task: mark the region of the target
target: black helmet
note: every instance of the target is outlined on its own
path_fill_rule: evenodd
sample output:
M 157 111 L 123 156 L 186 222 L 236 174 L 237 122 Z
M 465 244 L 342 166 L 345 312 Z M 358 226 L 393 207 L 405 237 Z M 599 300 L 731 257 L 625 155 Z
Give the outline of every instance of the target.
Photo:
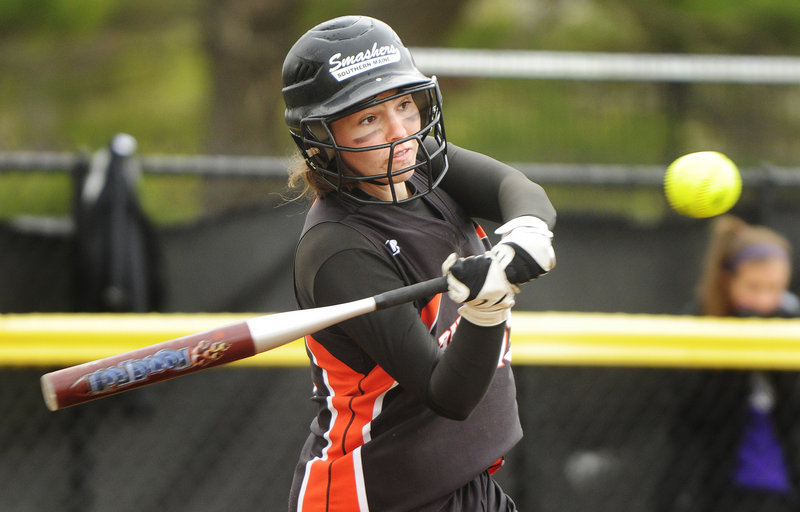
M 344 16 L 323 23 L 306 32 L 288 52 L 282 68 L 283 96 L 286 107 L 285 118 L 291 134 L 309 166 L 334 190 L 354 198 L 360 202 L 399 203 L 392 186 L 393 201 L 383 201 L 349 193 L 358 181 L 393 183 L 393 177 L 408 171 L 408 167 L 394 171 L 389 167 L 383 175 L 355 176 L 344 172 L 340 151 L 365 151 L 387 148 L 392 152 L 397 144 L 416 138 L 419 147 L 416 168 L 425 169 L 427 185 L 412 192 L 410 199 L 428 193 L 438 184 L 448 167 L 445 136 L 441 108 L 441 95 L 435 77 L 429 78 L 418 70 L 408 50 L 391 27 L 376 19 L 360 16 Z M 330 128 L 330 122 L 378 103 L 410 94 L 421 114 L 421 130 L 399 141 L 365 148 L 349 148 L 336 144 Z M 394 94 L 378 99 L 379 94 L 396 89 Z M 433 159 L 440 160 L 435 167 L 430 164 Z M 422 144 L 429 134 L 431 140 L 426 144 Z

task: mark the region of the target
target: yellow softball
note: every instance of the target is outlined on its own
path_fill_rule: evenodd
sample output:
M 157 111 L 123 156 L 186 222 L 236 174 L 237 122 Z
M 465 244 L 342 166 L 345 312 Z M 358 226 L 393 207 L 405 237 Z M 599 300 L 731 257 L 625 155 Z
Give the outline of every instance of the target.
M 680 214 L 696 218 L 712 217 L 726 212 L 735 205 L 741 195 L 742 185 L 741 176 L 737 166 L 726 155 L 713 151 L 701 151 L 681 156 L 669 165 L 664 176 L 664 192 L 669 205 Z

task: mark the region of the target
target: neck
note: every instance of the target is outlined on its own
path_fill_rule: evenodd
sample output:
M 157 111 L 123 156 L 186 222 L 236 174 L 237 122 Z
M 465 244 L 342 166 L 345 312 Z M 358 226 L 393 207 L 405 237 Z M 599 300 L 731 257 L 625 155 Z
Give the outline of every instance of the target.
M 359 186 L 364 192 L 383 201 L 393 201 L 391 186 L 389 185 L 381 185 L 369 183 L 363 183 Z M 406 199 L 409 197 L 409 192 L 405 182 L 394 184 L 394 190 L 398 201 Z

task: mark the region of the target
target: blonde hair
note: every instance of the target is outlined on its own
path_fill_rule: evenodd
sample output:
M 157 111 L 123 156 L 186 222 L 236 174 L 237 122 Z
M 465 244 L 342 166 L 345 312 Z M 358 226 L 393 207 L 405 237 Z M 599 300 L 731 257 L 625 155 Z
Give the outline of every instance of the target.
M 733 307 L 729 294 L 728 282 L 730 276 L 736 269 L 736 261 L 745 249 L 756 245 L 773 247 L 777 253 L 791 258 L 791 245 L 787 238 L 767 227 L 752 225 L 733 215 L 725 215 L 715 218 L 711 226 L 711 234 L 703 265 L 703 269 L 697 292 L 702 314 L 713 316 L 729 316 L 733 314 Z

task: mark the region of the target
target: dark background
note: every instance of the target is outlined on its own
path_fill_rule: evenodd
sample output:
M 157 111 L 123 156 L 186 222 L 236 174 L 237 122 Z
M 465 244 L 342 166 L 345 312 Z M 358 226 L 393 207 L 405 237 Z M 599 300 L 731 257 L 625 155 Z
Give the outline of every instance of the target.
M 0 496 L 5 511 L 82 510 L 230 511 L 283 510 L 296 459 L 314 412 L 308 370 L 301 368 L 217 369 L 54 413 L 45 410 L 37 378 L 49 368 L 6 368 L 0 371 Z M 667 369 L 516 366 L 524 439 L 510 454 L 498 478 L 524 511 L 650 511 L 653 490 L 670 449 L 665 430 L 674 408 L 667 383 L 680 371 Z M 294 309 L 290 277 L 294 245 L 303 220 L 303 207 L 275 198 L 182 225 L 154 227 L 132 214 L 128 219 L 128 252 L 138 250 L 151 256 L 135 278 L 155 285 L 159 312 L 274 312 Z M 641 224 L 624 217 L 565 215 L 559 218 L 555 241 L 559 262 L 553 273 L 522 288 L 517 311 L 567 311 L 675 314 L 689 300 L 705 245 L 709 221 L 668 215 L 656 224 Z M 0 309 L 6 313 L 83 311 L 86 271 L 78 256 L 88 254 L 80 231 L 49 232 L 23 222 L 0 225 Z M 800 211 L 776 201 L 770 209 L 743 199 L 736 213 L 751 220 L 764 219 L 800 244 Z M 109 218 L 108 210 L 99 212 L 100 220 Z M 78 226 L 95 226 L 85 219 Z

